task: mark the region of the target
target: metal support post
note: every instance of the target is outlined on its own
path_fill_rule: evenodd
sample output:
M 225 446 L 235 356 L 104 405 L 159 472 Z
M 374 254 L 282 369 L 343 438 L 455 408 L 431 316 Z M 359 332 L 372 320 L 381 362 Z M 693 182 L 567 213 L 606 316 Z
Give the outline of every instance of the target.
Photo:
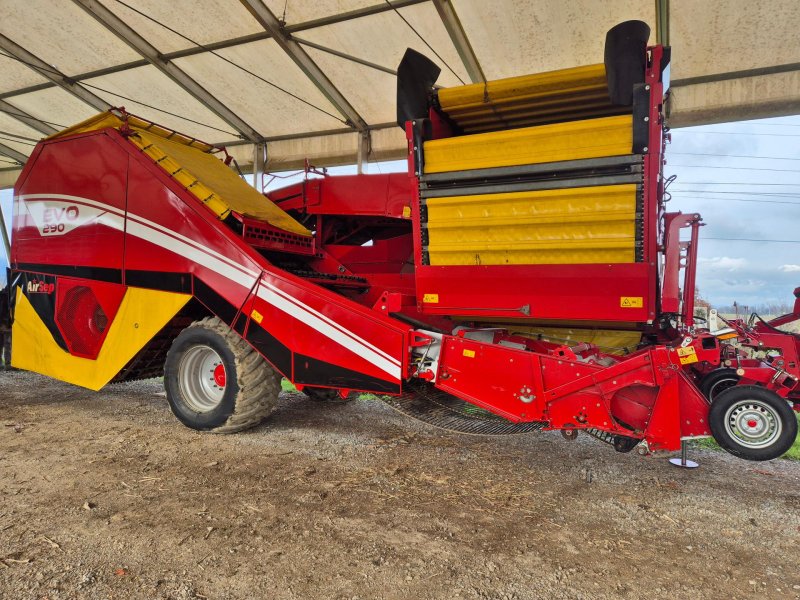
M 364 171 L 364 163 L 368 161 L 371 150 L 371 139 L 369 131 L 359 132 L 357 156 L 357 173 L 361 175 Z
M 681 454 L 680 459 L 676 457 L 669 459 L 670 464 L 680 467 L 685 468 L 696 468 L 700 465 L 698 463 L 687 458 L 688 443 L 686 440 L 682 440 L 681 445 Z
M 2 238 L 4 250 L 9 264 L 9 266 L 11 262 L 10 249 L 10 242 L 4 216 L 2 212 L 2 208 L 0 205 L 0 233 L 2 234 Z
M 253 169 L 253 186 L 261 193 L 263 193 L 263 177 L 265 170 L 267 154 L 267 144 L 264 142 L 254 144 Z

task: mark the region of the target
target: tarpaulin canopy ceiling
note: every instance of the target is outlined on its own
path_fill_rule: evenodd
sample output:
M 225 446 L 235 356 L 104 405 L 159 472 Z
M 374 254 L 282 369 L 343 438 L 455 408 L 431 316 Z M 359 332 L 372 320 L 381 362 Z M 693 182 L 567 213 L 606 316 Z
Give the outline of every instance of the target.
M 602 62 L 605 31 L 628 18 L 646 21 L 652 29 L 651 41 L 672 45 L 672 100 L 670 123 L 672 127 L 797 113 L 800 99 L 800 3 L 795 0 L 713 0 L 572 0 L 215 0 L 0 0 L 0 187 L 11 185 L 37 139 L 115 105 L 199 139 L 226 145 L 245 170 L 260 170 L 263 156 L 268 170 L 296 168 L 307 157 L 320 166 L 403 157 L 405 136 L 395 123 L 395 69 L 408 46 L 430 57 L 443 68 L 438 83 L 447 86 Z

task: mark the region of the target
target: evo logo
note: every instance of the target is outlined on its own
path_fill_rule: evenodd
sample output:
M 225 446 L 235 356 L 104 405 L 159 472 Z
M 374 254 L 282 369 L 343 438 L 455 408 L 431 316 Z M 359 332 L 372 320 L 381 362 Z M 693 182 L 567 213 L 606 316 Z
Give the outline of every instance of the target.
M 56 200 L 27 200 L 26 205 L 29 213 L 42 236 L 59 236 L 64 235 L 79 227 L 90 223 L 105 213 L 102 209 Z
M 67 223 L 73 223 L 79 219 L 80 213 L 79 208 L 75 205 L 64 208 L 49 207 L 45 209 L 43 217 L 44 221 L 44 225 L 42 229 L 43 235 L 52 234 L 65 233 Z
M 55 284 L 37 280 L 27 281 L 26 289 L 27 293 L 38 294 L 52 294 L 55 289 Z

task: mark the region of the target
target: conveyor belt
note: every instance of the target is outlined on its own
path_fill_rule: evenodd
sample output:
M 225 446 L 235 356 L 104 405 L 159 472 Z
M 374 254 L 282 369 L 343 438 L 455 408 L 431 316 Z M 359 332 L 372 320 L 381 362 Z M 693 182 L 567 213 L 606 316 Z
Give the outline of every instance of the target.
M 541 124 L 609 116 L 630 113 L 630 108 L 612 104 L 608 89 L 605 64 L 597 64 L 469 85 L 440 89 L 436 94 L 437 105 L 464 133 L 473 133 Z
M 221 219 L 225 219 L 232 211 L 241 215 L 264 221 L 282 230 L 304 236 L 311 236 L 311 232 L 249 185 L 213 153 L 217 148 L 131 115 L 118 116 L 114 111 L 98 115 L 52 136 L 48 139 L 68 136 L 78 133 L 110 128 L 131 132 L 126 138 L 142 150 L 173 178 L 200 200 Z
M 412 381 L 405 384 L 406 391 L 401 396 L 385 396 L 381 398 L 385 403 L 406 415 L 442 429 L 461 433 L 490 436 L 535 433 L 548 425 L 543 422 L 514 423 L 440 390 L 431 385 L 417 381 Z

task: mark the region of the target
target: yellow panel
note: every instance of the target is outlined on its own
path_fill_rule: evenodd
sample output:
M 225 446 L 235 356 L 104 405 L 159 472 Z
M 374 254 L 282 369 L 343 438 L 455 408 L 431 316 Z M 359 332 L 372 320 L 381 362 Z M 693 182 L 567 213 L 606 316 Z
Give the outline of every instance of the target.
M 221 219 L 226 218 L 231 211 L 267 222 L 276 227 L 296 234 L 310 236 L 311 232 L 266 198 L 236 174 L 211 152 L 215 149 L 207 144 L 160 127 L 131 115 L 127 121 L 127 126 L 137 133 L 127 138 L 149 156 L 173 178 L 210 208 Z M 48 139 L 111 127 L 119 129 L 126 125 L 124 121 L 113 113 L 107 111 L 52 136 Z
M 436 198 L 427 199 L 429 241 L 428 250 L 431 265 L 565 264 L 626 263 L 635 262 L 635 230 L 637 186 L 633 184 Z
M 437 93 L 440 107 L 466 132 L 499 130 L 550 122 L 569 121 L 629 113 L 631 108 L 612 105 L 609 95 L 604 64 L 591 65 L 491 81 L 483 83 L 441 89 Z
M 439 89 L 438 96 L 440 105 L 445 111 L 460 110 L 470 106 L 477 106 L 544 97 L 549 95 L 588 90 L 607 90 L 607 81 L 604 63 L 592 65 L 508 78 L 482 83 Z
M 424 169 L 426 173 L 435 173 L 593 158 L 626 155 L 632 153 L 632 115 L 617 116 L 561 123 L 434 140 L 424 142 Z
M 35 372 L 97 391 L 113 379 L 128 362 L 149 342 L 190 299 L 190 295 L 134 288 L 128 288 L 96 360 L 72 356 L 58 345 L 21 290 L 17 289 L 15 316 L 12 332 L 13 342 L 12 355 L 12 366 Z
M 591 329 L 579 328 L 565 328 L 526 326 L 517 326 L 498 323 L 498 327 L 507 328 L 511 333 L 558 343 L 566 343 L 570 345 L 580 342 L 585 342 L 597 345 L 605 354 L 622 355 L 635 351 L 641 341 L 642 333 L 637 331 Z

